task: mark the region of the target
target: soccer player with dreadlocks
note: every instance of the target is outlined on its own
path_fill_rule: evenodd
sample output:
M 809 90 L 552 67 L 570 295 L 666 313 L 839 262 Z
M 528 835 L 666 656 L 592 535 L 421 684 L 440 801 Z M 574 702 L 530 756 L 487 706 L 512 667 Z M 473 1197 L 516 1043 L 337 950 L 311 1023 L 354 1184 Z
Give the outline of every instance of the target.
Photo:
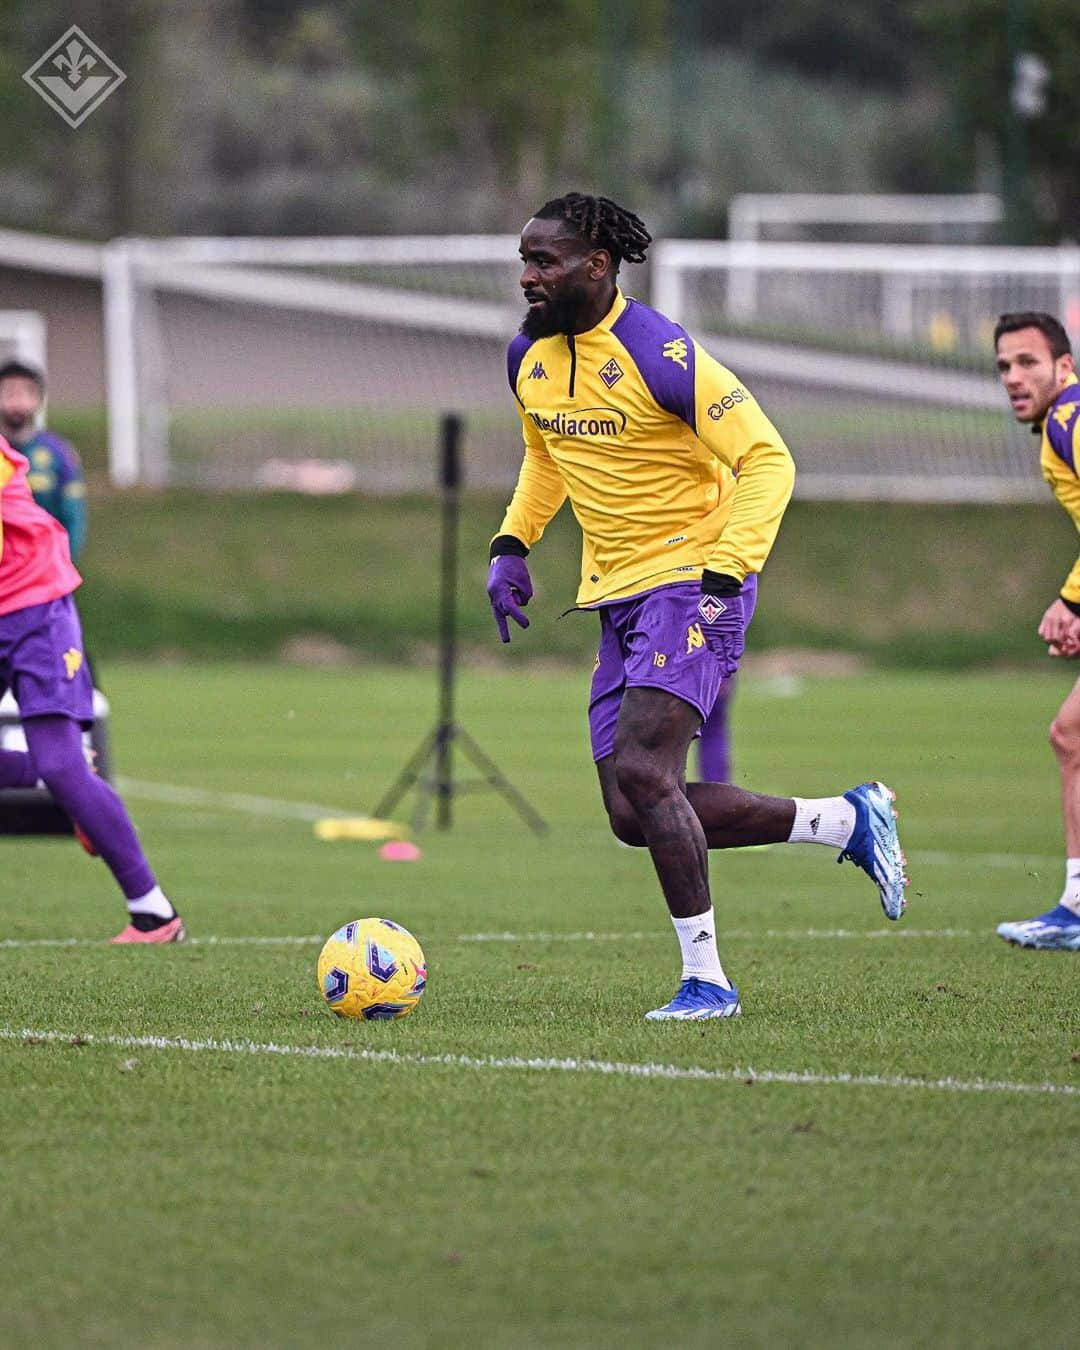
M 524 458 L 515 491 L 491 548 L 488 593 L 501 639 L 509 642 L 508 617 L 525 629 L 532 586 L 525 558 L 567 498 L 583 531 L 583 569 L 577 604 L 600 615 L 600 645 L 588 704 L 592 750 L 612 831 L 621 841 L 649 850 L 682 950 L 682 984 L 672 1001 L 646 1014 L 652 1020 L 730 1017 L 741 1012 L 740 998 L 718 956 L 706 850 L 782 842 L 817 842 L 837 849 L 872 878 L 887 917 L 898 920 L 905 907 L 906 879 L 889 788 L 871 781 L 832 798 L 771 798 L 715 782 L 686 782 L 687 749 L 739 664 L 759 573 L 773 544 L 795 480 L 791 455 L 748 389 L 675 322 L 623 294 L 617 281 L 620 265 L 642 262 L 652 238 L 639 217 L 607 198 L 572 193 L 545 203 L 521 232 L 521 286 L 529 309 L 508 353 L 508 376 L 524 429 Z

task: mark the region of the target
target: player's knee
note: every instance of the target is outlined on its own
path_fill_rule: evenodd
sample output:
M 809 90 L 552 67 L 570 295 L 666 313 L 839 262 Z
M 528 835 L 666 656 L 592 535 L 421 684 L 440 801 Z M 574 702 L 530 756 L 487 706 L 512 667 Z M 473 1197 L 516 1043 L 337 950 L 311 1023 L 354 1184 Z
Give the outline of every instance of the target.
M 1059 761 L 1064 764 L 1080 760 L 1080 727 L 1074 722 L 1057 717 L 1050 725 L 1049 738 L 1052 747 Z
M 610 806 L 608 810 L 608 817 L 611 830 L 614 835 L 621 843 L 634 847 L 645 847 L 645 838 L 636 814 L 628 802 L 624 800 Z
M 75 756 L 61 746 L 34 746 L 32 757 L 34 766 L 39 776 L 54 797 L 61 802 L 77 789 L 89 772 L 81 753 Z
M 666 772 L 654 757 L 634 748 L 629 748 L 617 753 L 615 770 L 617 787 L 633 808 L 645 806 L 666 795 L 678 785 L 676 779 Z

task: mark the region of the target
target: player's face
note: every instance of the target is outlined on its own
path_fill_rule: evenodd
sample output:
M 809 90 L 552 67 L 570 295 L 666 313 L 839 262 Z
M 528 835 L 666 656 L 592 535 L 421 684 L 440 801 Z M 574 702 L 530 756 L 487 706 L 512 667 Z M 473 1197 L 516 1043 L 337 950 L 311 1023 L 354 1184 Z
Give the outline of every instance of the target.
M 1047 337 L 1038 328 L 1028 328 L 1000 335 L 997 346 L 997 368 L 1016 420 L 1022 423 L 1034 423 L 1042 420 L 1054 398 L 1060 393 L 1073 369 L 1072 356 L 1053 357 Z
M 520 255 L 523 264 L 520 281 L 528 309 L 521 329 L 530 339 L 582 331 L 591 325 L 583 321 L 610 270 L 610 256 L 606 250 L 591 249 L 581 238 L 566 234 L 566 225 L 559 220 L 529 220 L 521 236 Z
M 35 381 L 24 376 L 11 375 L 0 381 L 0 427 L 16 434 L 32 424 L 41 406 L 41 393 Z

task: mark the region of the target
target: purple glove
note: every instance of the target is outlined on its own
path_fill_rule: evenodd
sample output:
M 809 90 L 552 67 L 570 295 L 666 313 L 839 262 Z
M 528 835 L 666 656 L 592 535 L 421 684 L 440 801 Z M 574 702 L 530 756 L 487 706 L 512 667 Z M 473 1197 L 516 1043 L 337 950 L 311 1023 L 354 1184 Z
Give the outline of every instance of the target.
M 730 678 L 736 671 L 745 646 L 745 630 L 747 621 L 746 600 L 741 592 L 723 593 L 738 584 L 735 579 L 706 571 L 702 575 L 702 592 L 698 607 L 699 623 L 706 644 L 720 662 L 724 679 Z
M 510 639 L 507 616 L 511 617 L 523 630 L 529 627 L 529 621 L 522 610 L 534 594 L 531 580 L 524 558 L 513 554 L 503 554 L 493 558 L 490 563 L 487 590 L 493 614 L 503 643 L 509 643 Z

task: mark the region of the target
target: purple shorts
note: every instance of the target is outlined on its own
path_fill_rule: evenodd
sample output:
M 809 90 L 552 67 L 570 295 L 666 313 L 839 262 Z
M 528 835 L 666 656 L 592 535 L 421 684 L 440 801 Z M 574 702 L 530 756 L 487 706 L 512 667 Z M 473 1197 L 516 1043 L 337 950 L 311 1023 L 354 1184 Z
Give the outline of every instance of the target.
M 84 655 L 80 622 L 73 598 L 69 595 L 46 603 L 31 606 L 0 616 L 0 692 L 10 687 L 18 704 L 21 718 L 60 714 L 77 721 L 85 728 L 93 723 L 93 686 Z
M 589 722 L 593 759 L 598 761 L 613 753 L 616 727 L 624 690 L 633 687 L 661 688 L 692 705 L 705 721 L 711 711 L 722 682 L 719 661 L 709 649 L 690 640 L 690 631 L 699 621 L 697 607 L 702 589 L 696 581 L 662 587 L 631 599 L 600 606 L 601 638 L 590 691 Z M 747 626 L 753 613 L 757 591 L 757 574 L 748 575 L 741 591 L 747 599 Z

